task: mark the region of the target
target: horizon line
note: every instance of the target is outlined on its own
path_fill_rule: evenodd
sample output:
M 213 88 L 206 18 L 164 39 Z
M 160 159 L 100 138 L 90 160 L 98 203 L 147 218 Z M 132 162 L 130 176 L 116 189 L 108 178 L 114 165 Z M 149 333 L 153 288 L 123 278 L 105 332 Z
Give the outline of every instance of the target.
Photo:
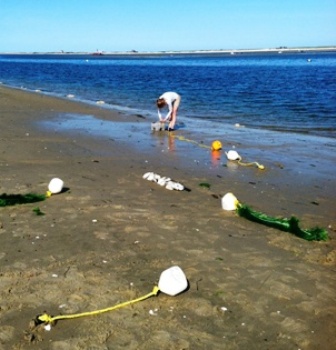
M 4 55 L 9 54 L 56 54 L 60 55 L 71 54 L 78 54 L 101 55 L 113 55 L 128 54 L 126 55 L 135 54 L 184 54 L 191 53 L 195 54 L 200 53 L 227 53 L 231 54 L 238 53 L 260 53 L 264 52 L 275 53 L 292 52 L 317 51 L 336 51 L 336 46 L 332 46 L 300 47 L 292 47 L 280 46 L 275 48 L 244 49 L 202 49 L 180 50 L 165 50 L 145 51 L 131 50 L 125 51 L 121 50 L 117 51 L 107 51 L 103 50 L 89 51 L 66 51 L 62 50 L 56 51 L 12 51 L 0 52 L 0 54 Z

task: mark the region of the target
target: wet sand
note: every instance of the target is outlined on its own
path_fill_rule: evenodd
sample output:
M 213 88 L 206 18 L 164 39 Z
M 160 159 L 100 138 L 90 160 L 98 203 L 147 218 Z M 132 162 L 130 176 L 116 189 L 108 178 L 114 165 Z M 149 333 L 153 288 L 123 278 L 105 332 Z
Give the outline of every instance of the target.
M 177 349 L 336 349 L 336 285 L 335 202 L 336 182 L 334 174 L 335 142 L 280 134 L 278 139 L 267 140 L 258 133 L 251 134 L 242 129 L 229 129 L 225 135 L 217 135 L 225 147 L 236 147 L 246 160 L 256 160 L 266 166 L 264 171 L 227 162 L 223 151 L 215 154 L 206 147 L 211 140 L 207 134 L 194 133 L 188 125 L 172 134 L 150 132 L 150 121 L 140 116 L 128 116 L 102 108 L 27 92 L 0 87 L 0 193 L 44 193 L 52 177 L 64 179 L 66 191 L 42 202 L 1 208 L 0 221 L 0 349 Z M 76 313 L 104 308 L 150 293 L 162 271 L 174 265 L 181 266 L 189 281 L 188 291 L 174 297 L 163 294 L 103 315 L 60 321 L 49 331 L 31 331 L 28 326 L 31 320 L 45 311 L 53 315 Z M 287 217 L 293 215 L 300 217 L 302 227 L 320 226 L 328 228 L 330 240 L 326 242 L 308 242 L 289 234 L 251 222 L 221 208 L 220 197 L 231 190 L 242 202 L 270 215 Z M 191 191 L 170 191 L 142 178 L 148 170 L 167 176 L 185 185 Z M 101 135 L 86 127 L 86 122 L 93 123 L 92 118 L 98 118 L 102 128 L 112 129 Z M 64 127 L 64 115 L 80 120 L 82 128 L 74 127 L 72 131 Z M 45 215 L 37 216 L 33 211 L 37 206 Z M 199 186 L 203 182 L 210 183 L 210 190 Z

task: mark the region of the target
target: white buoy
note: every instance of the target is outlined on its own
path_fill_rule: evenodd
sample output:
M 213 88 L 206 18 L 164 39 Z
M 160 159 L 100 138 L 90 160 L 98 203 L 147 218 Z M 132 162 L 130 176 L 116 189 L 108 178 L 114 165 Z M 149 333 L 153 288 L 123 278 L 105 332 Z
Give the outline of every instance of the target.
M 57 178 L 53 178 L 50 182 L 48 186 L 48 191 L 49 189 L 50 194 L 56 194 L 61 192 L 63 188 L 64 184 L 64 183 L 61 179 Z
M 236 210 L 239 202 L 237 198 L 231 193 L 230 192 L 223 196 L 221 201 L 222 207 L 224 210 L 231 211 Z
M 240 155 L 239 155 L 237 151 L 233 150 L 229 150 L 231 151 L 225 152 L 228 159 L 228 160 L 237 161 L 235 160 L 240 160 L 242 159 Z
M 184 273 L 180 267 L 178 266 L 173 266 L 168 269 L 164 271 L 161 273 L 158 285 L 160 291 L 166 294 L 171 296 L 175 296 L 180 293 L 184 291 L 188 286 L 188 282 L 186 277 Z

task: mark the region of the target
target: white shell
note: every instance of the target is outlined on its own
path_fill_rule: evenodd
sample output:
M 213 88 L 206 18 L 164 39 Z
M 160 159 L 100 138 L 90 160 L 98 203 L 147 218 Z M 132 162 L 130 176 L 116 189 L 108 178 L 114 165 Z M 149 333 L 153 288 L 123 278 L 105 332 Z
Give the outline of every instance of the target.
M 179 183 L 176 182 L 171 180 L 171 178 L 163 176 L 163 177 L 153 172 L 148 172 L 143 175 L 143 177 L 144 179 L 158 183 L 158 185 L 163 186 L 161 187 L 165 186 L 166 189 L 171 190 L 177 190 L 181 191 L 184 190 L 184 186 Z
M 176 190 L 180 191 L 184 190 L 184 186 L 181 184 L 173 181 L 169 181 L 166 186 L 166 189 L 171 190 Z
M 143 178 L 147 180 L 152 181 L 153 178 L 154 180 L 154 173 L 152 172 L 148 172 L 144 174 L 143 177 Z
M 47 331 L 51 331 L 51 326 L 52 325 L 48 324 L 44 326 L 44 329 Z
M 188 282 L 186 277 L 184 273 L 180 267 L 176 266 L 173 266 L 168 269 L 164 271 L 161 273 L 158 285 L 160 291 L 171 296 L 174 296 L 184 291 L 188 286 Z
M 160 179 L 160 175 L 157 174 L 153 172 L 148 172 L 143 175 L 143 178 L 148 180 L 149 181 L 159 182 L 157 181 Z
M 158 180 L 158 184 L 161 186 L 165 186 L 171 179 L 167 177 L 162 177 Z
M 179 183 L 175 183 L 175 190 L 181 191 L 184 190 L 184 186 L 183 185 Z
M 234 150 L 229 150 L 231 151 L 225 152 L 228 159 L 229 160 L 240 160 L 242 159 L 240 155 Z
M 238 199 L 231 193 L 227 193 L 227 194 L 223 196 L 221 201 L 222 207 L 225 210 L 229 211 L 236 210 L 237 208 L 238 203 Z
M 61 192 L 63 188 L 64 184 L 64 183 L 61 179 L 57 178 L 53 178 L 50 182 L 48 186 L 48 189 L 52 194 L 56 194 Z
M 174 184 L 176 184 L 172 181 L 169 181 L 166 186 L 166 189 L 170 190 L 174 190 Z

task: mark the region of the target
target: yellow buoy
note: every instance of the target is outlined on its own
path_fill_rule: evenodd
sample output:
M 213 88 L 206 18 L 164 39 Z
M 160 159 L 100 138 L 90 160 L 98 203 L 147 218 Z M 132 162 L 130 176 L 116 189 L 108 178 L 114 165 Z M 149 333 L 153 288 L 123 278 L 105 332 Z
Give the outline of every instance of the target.
M 218 140 L 216 140 L 212 142 L 212 149 L 213 151 L 217 151 L 222 149 L 222 143 Z

